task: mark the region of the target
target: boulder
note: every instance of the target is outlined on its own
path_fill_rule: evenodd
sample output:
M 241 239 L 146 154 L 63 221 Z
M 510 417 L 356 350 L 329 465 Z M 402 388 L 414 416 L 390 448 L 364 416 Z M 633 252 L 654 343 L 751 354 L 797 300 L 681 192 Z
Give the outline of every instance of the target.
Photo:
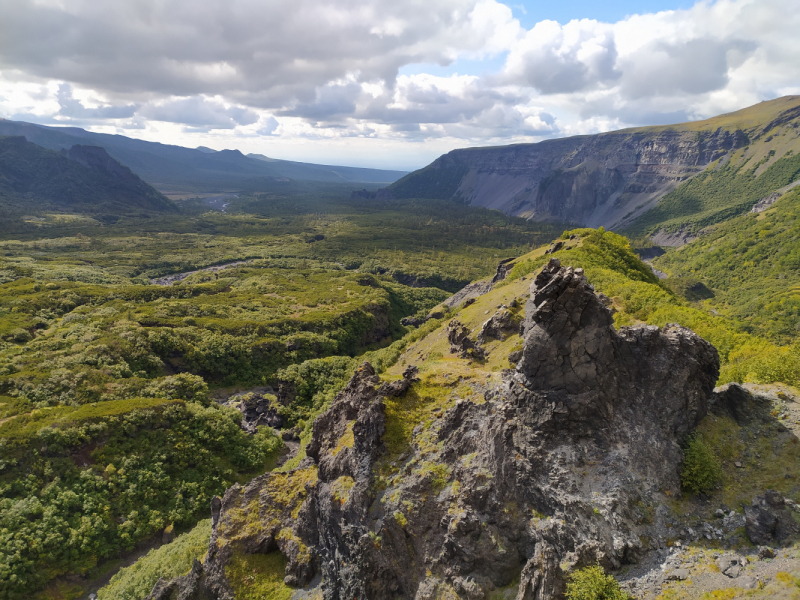
M 502 341 L 511 335 L 519 334 L 520 330 L 520 322 L 508 308 L 500 308 L 491 318 L 484 322 L 477 337 L 478 343 L 484 343 L 490 338 L 498 339 Z
M 748 562 L 747 558 L 736 555 L 727 554 L 722 556 L 717 560 L 717 564 L 722 574 L 730 578 L 736 578 L 743 572 Z
M 401 319 L 401 325 L 408 327 L 418 327 L 428 321 L 430 317 L 424 317 L 408 316 Z
M 447 331 L 448 339 L 451 345 L 450 352 L 456 354 L 461 358 L 481 360 L 485 358 L 485 352 L 479 343 L 469 337 L 470 330 L 457 320 L 453 320 L 448 323 Z
M 412 365 L 406 368 L 402 375 L 402 379 L 393 382 L 389 382 L 382 384 L 378 393 L 385 397 L 398 397 L 404 395 L 411 386 L 414 383 L 419 381 L 418 375 L 419 371 L 418 367 Z
M 710 404 L 710 409 L 715 415 L 727 417 L 733 420 L 739 425 L 746 425 L 752 422 L 757 415 L 757 407 L 764 403 L 760 397 L 754 396 L 749 390 L 737 383 L 729 383 L 714 389 Z
M 224 405 L 234 407 L 242 413 L 241 428 L 248 433 L 255 434 L 259 426 L 266 426 L 271 428 L 278 429 L 283 425 L 283 418 L 278 411 L 278 403 L 276 399 L 265 394 L 256 392 L 234 395 Z
M 768 490 L 762 495 L 754 498 L 750 506 L 745 507 L 744 511 L 745 519 L 745 532 L 752 543 L 759 545 L 766 545 L 777 542 L 781 542 L 797 532 L 797 527 L 791 514 L 785 503 L 781 494 L 774 490 Z

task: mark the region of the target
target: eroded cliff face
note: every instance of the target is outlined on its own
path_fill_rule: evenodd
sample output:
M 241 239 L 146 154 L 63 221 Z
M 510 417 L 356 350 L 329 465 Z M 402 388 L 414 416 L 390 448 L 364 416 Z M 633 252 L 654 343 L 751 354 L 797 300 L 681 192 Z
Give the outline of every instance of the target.
M 630 222 L 656 204 L 658 200 L 681 183 L 732 151 L 747 145 L 747 138 L 742 132 L 720 129 L 709 132 L 663 130 L 651 131 L 622 131 L 590 136 L 583 136 L 503 147 L 456 150 L 441 157 L 425 169 L 415 172 L 388 188 L 388 192 L 401 197 L 427 197 L 421 191 L 435 190 L 436 197 L 461 199 L 471 205 L 500 210 L 505 213 L 537 220 L 567 222 L 594 227 L 615 228 Z
M 522 356 L 515 370 L 506 371 L 498 382 L 486 384 L 481 401 L 462 399 L 413 431 L 410 442 L 399 451 L 387 432 L 386 404 L 414 394 L 416 370 L 409 367 L 401 381 L 384 384 L 366 362 L 315 424 L 305 460 L 293 472 L 265 474 L 244 487 L 234 485 L 216 507 L 209 554 L 186 578 L 159 583 L 150 598 L 233 598 L 224 567 L 234 554 L 279 551 L 287 558 L 286 584 L 303 587 L 321 574 L 320 592 L 326 600 L 403 598 L 421 600 L 441 598 L 484 599 L 493 590 L 504 589 L 518 600 L 562 598 L 567 575 L 576 568 L 599 563 L 611 569 L 637 560 L 648 548 L 654 507 L 679 490 L 680 441 L 704 416 L 720 368 L 716 349 L 692 332 L 677 326 L 614 329 L 611 315 L 580 270 L 561 266 L 554 258 L 533 281 L 522 327 Z M 472 355 L 458 360 L 482 360 Z

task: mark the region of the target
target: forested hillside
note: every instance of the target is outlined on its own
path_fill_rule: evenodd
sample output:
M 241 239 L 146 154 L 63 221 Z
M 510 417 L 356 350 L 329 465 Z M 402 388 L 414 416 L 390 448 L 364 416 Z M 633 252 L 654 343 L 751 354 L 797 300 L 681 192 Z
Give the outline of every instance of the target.
M 175 205 L 125 167 L 114 160 L 101 148 L 89 146 L 74 146 L 62 152 L 57 152 L 40 147 L 20 137 L 0 137 L 0 206 L 8 216 L 32 215 L 37 216 L 44 212 L 92 213 L 96 214 L 109 213 L 113 215 L 123 213 L 176 212 Z M 14 226 L 6 221 L 5 227 Z
M 21 136 L 42 147 L 58 151 L 77 145 L 91 145 L 103 148 L 112 156 L 150 184 L 162 190 L 173 190 L 203 192 L 225 190 L 252 189 L 276 179 L 338 183 L 349 182 L 387 184 L 405 175 L 402 171 L 323 165 L 273 159 L 261 156 L 246 156 L 237 150 L 216 151 L 211 149 L 189 148 L 140 140 L 123 136 L 89 131 L 75 127 L 52 127 L 23 122 L 0 119 L 0 136 Z
M 748 213 L 715 226 L 691 243 L 656 259 L 653 264 L 669 274 L 668 285 L 689 291 L 690 298 L 694 287 L 700 293 L 704 287 L 708 293 L 692 298 L 698 300 L 740 323 L 747 331 L 787 344 L 796 343 L 800 322 L 800 190 L 794 190 L 781 198 L 769 209 L 760 213 Z

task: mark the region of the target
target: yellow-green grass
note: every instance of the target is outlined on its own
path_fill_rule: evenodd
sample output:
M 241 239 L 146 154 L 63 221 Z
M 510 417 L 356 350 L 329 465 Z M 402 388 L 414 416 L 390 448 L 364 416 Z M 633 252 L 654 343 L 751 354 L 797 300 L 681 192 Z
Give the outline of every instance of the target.
M 671 125 L 641 127 L 628 129 L 623 131 L 641 132 L 660 131 L 704 131 L 713 132 L 720 128 L 727 131 L 746 130 L 761 126 L 771 122 L 783 112 L 800 106 L 800 96 L 785 96 L 773 100 L 767 101 L 736 111 L 720 115 L 707 119 Z
M 777 419 L 771 418 L 766 422 L 757 420 L 743 428 L 727 417 L 711 415 L 704 418 L 697 429 L 698 433 L 719 459 L 722 467 L 721 489 L 710 492 L 715 501 L 734 508 L 749 503 L 753 498 L 768 489 L 773 489 L 796 500 L 800 500 L 794 492 L 797 479 L 800 475 L 800 443 L 795 432 L 781 424 Z M 683 498 L 682 502 L 691 501 Z M 743 466 L 736 467 L 737 462 Z
M 234 554 L 225 570 L 226 577 L 231 585 L 237 600 L 290 600 L 295 590 L 284 584 L 286 561 L 282 554 L 278 551 L 267 554 Z
M 130 566 L 122 569 L 112 577 L 108 584 L 98 591 L 98 600 L 140 600 L 148 595 L 159 578 L 170 580 L 189 572 L 195 559 L 202 560 L 207 550 L 211 532 L 211 520 L 207 519 L 198 523 L 192 530 L 179 536 L 170 543 L 150 551 Z

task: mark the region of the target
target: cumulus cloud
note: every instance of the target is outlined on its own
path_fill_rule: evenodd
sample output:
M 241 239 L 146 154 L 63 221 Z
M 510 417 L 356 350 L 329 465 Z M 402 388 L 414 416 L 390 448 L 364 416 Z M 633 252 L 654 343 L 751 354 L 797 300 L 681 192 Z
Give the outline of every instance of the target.
M 99 120 L 128 118 L 133 116 L 137 110 L 138 106 L 134 104 L 122 105 L 117 106 L 111 105 L 102 105 L 95 107 L 87 107 L 82 104 L 80 100 L 73 97 L 73 93 L 72 86 L 66 83 L 63 83 L 58 86 L 57 99 L 60 106 L 59 115 L 72 118 L 84 120 Z
M 207 130 L 214 129 L 231 129 L 239 125 L 250 125 L 259 121 L 259 116 L 255 111 L 238 106 L 225 106 L 223 103 L 195 96 L 195 97 L 171 99 L 161 102 L 149 103 L 138 111 L 138 115 L 150 120 L 176 123 Z
M 478 54 L 502 50 L 509 37 L 520 29 L 509 8 L 492 0 L 441 0 L 425 3 L 414 0 L 273 0 L 232 0 L 221 2 L 127 0 L 111 6 L 90 0 L 71 0 L 67 2 L 41 2 L 37 0 L 7 0 L 0 4 L 0 68 L 20 69 L 39 77 L 67 80 L 89 88 L 99 87 L 118 94 L 138 95 L 143 91 L 180 96 L 223 94 L 254 106 L 270 107 L 313 100 L 317 88 L 357 72 L 360 81 L 392 80 L 400 67 L 413 62 L 447 64 L 463 52 Z
M 450 146 L 536 140 L 551 136 L 592 132 L 624 126 L 681 121 L 725 112 L 782 94 L 800 92 L 800 16 L 795 0 L 701 0 L 690 9 L 631 16 L 614 24 L 585 19 L 562 23 L 542 21 L 525 31 L 507 6 L 495 0 L 271 0 L 209 0 L 201 3 L 191 0 L 122 0 L 113 7 L 90 0 L 6 0 L 0 4 L 0 115 L 28 114 L 65 123 L 106 123 L 120 130 L 152 128 L 152 123 L 172 124 L 184 132 L 204 132 L 245 137 L 269 136 L 271 142 L 297 139 L 377 138 L 399 140 L 450 140 Z M 401 67 L 414 64 L 450 68 L 450 75 L 399 75 Z M 459 73 L 460 61 L 483 61 L 494 70 L 480 75 Z
M 270 115 L 265 118 L 261 124 L 261 126 L 256 131 L 257 135 L 268 136 L 274 135 L 280 124 L 275 117 Z
M 616 69 L 617 53 L 612 27 L 595 21 L 583 20 L 570 22 L 563 26 L 553 21 L 544 21 L 535 25 L 520 42 L 514 46 L 508 58 L 503 79 L 508 82 L 530 86 L 545 94 L 571 93 L 614 83 L 622 74 Z

